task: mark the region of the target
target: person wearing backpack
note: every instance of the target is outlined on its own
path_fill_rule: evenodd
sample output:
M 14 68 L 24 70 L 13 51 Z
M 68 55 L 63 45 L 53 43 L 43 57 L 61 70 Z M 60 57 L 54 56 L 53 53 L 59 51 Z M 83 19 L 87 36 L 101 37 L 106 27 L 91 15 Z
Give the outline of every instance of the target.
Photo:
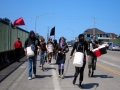
M 70 55 L 70 59 L 71 59 L 76 48 L 76 52 L 80 52 L 83 53 L 84 57 L 83 55 L 84 59 L 83 57 L 83 65 L 84 66 L 80 67 L 75 66 L 75 71 L 73 83 L 74 85 L 76 82 L 76 80 L 79 74 L 80 74 L 79 83 L 79 87 L 82 88 L 83 88 L 82 84 L 84 72 L 84 70 L 86 63 L 86 56 L 85 51 L 86 51 L 88 55 L 89 50 L 88 52 L 88 45 L 86 41 L 85 43 L 84 36 L 85 35 L 81 34 L 78 36 L 78 40 L 80 41 L 74 43 L 73 48 Z

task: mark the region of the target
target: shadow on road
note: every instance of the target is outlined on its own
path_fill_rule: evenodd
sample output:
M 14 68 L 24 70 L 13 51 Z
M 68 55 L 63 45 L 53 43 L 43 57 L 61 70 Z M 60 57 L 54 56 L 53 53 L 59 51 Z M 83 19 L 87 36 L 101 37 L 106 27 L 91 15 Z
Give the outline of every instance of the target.
M 54 63 L 50 63 L 50 65 L 59 65 L 55 63 Z
M 52 77 L 52 75 L 36 75 L 36 78 L 41 78 Z
M 95 89 L 100 85 L 97 83 L 89 83 L 87 84 L 82 84 L 83 88 L 84 89 L 88 89 L 95 88 Z
M 72 75 L 70 76 L 64 76 L 64 78 L 73 78 L 75 76 Z
M 56 70 L 56 68 L 49 67 L 45 68 L 48 70 L 52 70 L 52 69 Z
M 113 76 L 103 75 L 94 75 L 94 78 L 99 78 L 97 77 L 102 78 L 115 78 Z

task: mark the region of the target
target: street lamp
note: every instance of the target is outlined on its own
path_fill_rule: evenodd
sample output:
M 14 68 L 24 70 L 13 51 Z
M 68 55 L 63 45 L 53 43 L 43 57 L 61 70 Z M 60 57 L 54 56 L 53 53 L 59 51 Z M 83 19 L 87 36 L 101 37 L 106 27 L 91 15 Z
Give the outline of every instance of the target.
M 44 13 L 42 14 L 41 14 L 37 16 L 36 15 L 35 22 L 35 34 L 36 32 L 36 22 L 38 17 L 43 15 L 46 14 L 55 14 L 53 13 Z

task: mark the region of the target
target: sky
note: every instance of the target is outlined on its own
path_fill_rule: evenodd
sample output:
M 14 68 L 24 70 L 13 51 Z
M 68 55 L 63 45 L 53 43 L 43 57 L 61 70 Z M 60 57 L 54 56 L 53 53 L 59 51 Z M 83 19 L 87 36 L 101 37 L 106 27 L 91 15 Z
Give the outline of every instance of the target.
M 12 23 L 13 22 L 20 17 L 24 18 L 25 26 L 19 26 L 22 28 L 28 31 L 33 30 L 35 30 L 35 22 L 36 16 L 40 16 L 37 18 L 36 25 L 36 33 L 38 33 L 46 39 L 47 37 L 48 29 L 50 33 L 50 31 L 55 25 L 55 39 L 57 39 L 57 40 L 62 36 L 63 36 L 69 41 L 76 37 L 80 34 L 84 32 L 86 29 L 94 27 L 94 17 L 95 19 L 95 27 L 101 30 L 105 32 L 112 33 L 114 33 L 118 35 L 120 34 L 120 0 L 0 0 L 0 18 L 4 18 L 6 17 L 10 19 Z M 50 37 L 54 39 L 54 36 L 52 36 Z

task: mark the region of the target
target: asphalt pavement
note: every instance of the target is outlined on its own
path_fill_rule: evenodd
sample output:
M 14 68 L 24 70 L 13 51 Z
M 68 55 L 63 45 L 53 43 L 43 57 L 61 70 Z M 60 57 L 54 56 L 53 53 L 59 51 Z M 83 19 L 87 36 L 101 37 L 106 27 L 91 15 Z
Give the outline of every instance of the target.
M 35 79 L 30 80 L 26 79 L 28 78 L 27 65 L 28 64 L 27 61 L 24 63 L 17 69 L 12 73 L 5 79 L 0 83 L 0 90 L 80 90 L 80 88 L 78 86 L 79 80 L 79 76 L 78 78 L 75 85 L 72 84 L 74 72 L 75 72 L 75 69 L 72 63 L 73 63 L 73 59 L 72 58 L 69 62 L 68 70 L 66 70 L 70 53 L 70 51 L 67 55 L 65 67 L 65 77 L 64 79 L 60 79 L 58 76 L 58 66 L 54 64 L 56 62 L 53 58 L 52 63 L 50 66 L 47 62 L 44 67 L 45 67 L 45 71 L 43 72 L 39 66 L 40 55 L 39 57 L 38 55 L 37 66 L 37 74 Z M 120 51 L 108 51 L 108 53 L 98 58 L 97 65 L 97 70 L 95 71 L 94 78 L 88 78 L 88 65 L 87 63 L 85 68 L 84 75 L 84 79 L 83 84 L 84 90 L 120 90 Z M 70 49 L 71 51 L 71 48 Z

